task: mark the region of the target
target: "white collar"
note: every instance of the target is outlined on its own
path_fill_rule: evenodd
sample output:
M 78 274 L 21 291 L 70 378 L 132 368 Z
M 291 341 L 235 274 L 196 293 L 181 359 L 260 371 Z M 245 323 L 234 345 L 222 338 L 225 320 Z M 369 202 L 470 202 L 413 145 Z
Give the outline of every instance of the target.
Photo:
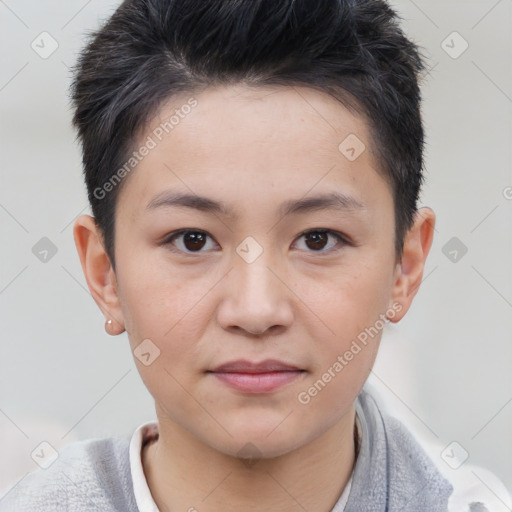
M 129 452 L 130 467 L 134 493 L 136 502 L 139 512 L 159 512 L 151 494 L 144 472 L 142 464 L 142 448 L 144 444 L 156 438 L 158 434 L 158 425 L 157 421 L 150 421 L 139 426 L 135 431 L 130 441 Z M 346 505 L 349 495 L 352 482 L 352 474 L 342 494 L 331 512 L 342 512 Z
M 139 512 L 159 512 L 151 494 L 143 469 L 141 455 L 142 446 L 151 439 L 155 437 L 158 432 L 158 424 L 155 420 L 141 425 L 135 430 L 130 442 L 129 451 L 130 467 L 134 493 L 136 502 Z

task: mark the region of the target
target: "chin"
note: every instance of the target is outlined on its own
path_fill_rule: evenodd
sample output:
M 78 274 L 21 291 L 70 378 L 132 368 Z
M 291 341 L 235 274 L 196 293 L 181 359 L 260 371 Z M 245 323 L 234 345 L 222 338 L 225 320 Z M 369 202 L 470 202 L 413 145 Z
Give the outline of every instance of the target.
M 287 443 L 272 441 L 264 438 L 256 439 L 246 436 L 235 440 L 228 445 L 222 444 L 219 446 L 212 446 L 223 454 L 242 460 L 248 466 L 252 466 L 260 460 L 276 458 L 288 454 L 298 447 L 297 444 L 293 444 L 292 440 L 288 439 Z
M 304 430 L 295 425 L 290 425 L 278 424 L 282 421 L 282 417 L 279 422 L 274 422 L 271 428 L 267 422 L 258 423 L 256 422 L 249 422 L 244 425 L 240 423 L 235 427 L 226 427 L 233 437 L 225 436 L 217 442 L 210 440 L 210 445 L 218 451 L 230 456 L 242 459 L 249 459 L 248 464 L 259 459 L 269 459 L 282 456 L 308 443 L 314 436 L 309 434 Z

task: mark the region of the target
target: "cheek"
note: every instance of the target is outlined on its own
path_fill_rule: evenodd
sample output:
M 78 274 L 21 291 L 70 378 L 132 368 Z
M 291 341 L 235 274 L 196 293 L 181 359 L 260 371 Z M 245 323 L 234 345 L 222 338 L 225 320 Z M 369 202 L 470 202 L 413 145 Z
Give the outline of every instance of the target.
M 166 339 L 185 326 L 190 326 L 189 316 L 194 314 L 194 305 L 198 304 L 205 293 L 205 279 L 194 275 L 187 276 L 187 272 L 177 271 L 159 258 L 144 260 L 133 257 L 126 261 L 121 261 L 118 270 L 121 287 L 121 301 L 125 317 L 130 323 L 131 331 L 147 337 L 149 333 L 157 339 Z
M 385 275 L 377 266 L 368 264 L 351 268 L 347 265 L 344 269 L 331 273 L 331 279 L 324 281 L 315 288 L 310 286 L 306 301 L 317 316 L 311 326 L 310 338 L 315 345 L 314 350 L 316 362 L 312 369 L 315 382 L 320 379 L 318 386 L 328 383 L 326 391 L 322 391 L 323 397 L 319 402 L 336 400 L 336 393 L 344 397 L 349 389 L 357 394 L 370 372 L 375 360 L 381 336 L 386 324 L 385 315 L 388 303 L 387 288 L 389 284 Z M 305 287 L 304 292 L 309 288 Z
M 321 280 L 309 280 L 301 287 L 300 296 L 304 297 L 304 301 L 323 323 L 325 327 L 326 338 L 339 339 L 346 339 L 355 336 L 378 319 L 380 314 L 385 312 L 389 299 L 389 280 L 386 274 L 375 265 L 347 265 L 331 271 L 327 279 L 324 275 Z
M 319 325 L 310 335 L 313 342 L 314 363 L 311 367 L 311 375 L 301 388 L 296 398 L 299 403 L 312 408 L 318 417 L 323 417 L 327 423 L 332 423 L 350 406 L 352 401 L 360 391 L 370 373 L 376 358 L 383 330 L 386 325 L 381 316 L 385 311 L 382 298 L 370 280 L 363 282 L 358 281 L 357 286 L 349 286 L 349 282 L 330 283 L 317 298 L 315 305 L 323 324 L 330 328 L 321 327 L 322 336 L 317 335 L 320 331 Z M 344 285 L 340 288 L 335 284 Z
M 151 394 L 163 402 L 174 403 L 177 408 L 191 409 L 190 398 L 179 384 L 188 388 L 196 382 L 207 363 L 207 357 L 211 349 L 207 346 L 208 336 L 204 334 L 213 318 L 212 302 L 208 300 L 208 291 L 215 283 L 216 277 L 199 272 L 195 277 L 176 273 L 155 263 L 144 271 L 136 273 L 126 268 L 122 297 L 123 313 L 127 322 L 130 343 L 140 375 Z M 159 355 L 150 366 L 145 366 L 137 357 L 142 340 L 151 340 L 150 346 Z
M 177 278 L 157 265 L 151 265 L 135 273 L 135 266 L 120 266 L 119 272 L 122 285 L 121 302 L 130 344 L 139 373 L 147 389 L 160 404 L 172 404 L 172 408 L 168 412 L 171 417 L 174 410 L 192 414 L 199 414 L 195 403 L 184 389 L 190 386 L 200 368 L 200 347 L 193 341 L 201 338 L 204 327 L 204 318 L 210 318 L 206 310 L 208 303 L 204 301 L 205 289 L 204 279 L 193 279 Z M 138 357 L 149 352 L 149 357 Z

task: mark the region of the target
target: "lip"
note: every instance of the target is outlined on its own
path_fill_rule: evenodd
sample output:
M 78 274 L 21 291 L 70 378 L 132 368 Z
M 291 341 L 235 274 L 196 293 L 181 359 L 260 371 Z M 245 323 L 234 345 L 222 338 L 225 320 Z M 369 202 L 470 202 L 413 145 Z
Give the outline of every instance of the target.
M 245 360 L 238 360 L 225 363 L 208 372 L 228 386 L 242 392 L 249 393 L 267 393 L 275 391 L 300 377 L 305 371 L 296 366 L 274 359 L 268 359 L 260 362 L 253 362 Z
M 298 367 L 276 359 L 269 359 L 259 362 L 253 362 L 241 359 L 225 363 L 213 369 L 212 372 L 245 373 L 249 373 L 253 374 L 260 373 L 278 372 L 285 371 L 297 371 L 302 370 Z

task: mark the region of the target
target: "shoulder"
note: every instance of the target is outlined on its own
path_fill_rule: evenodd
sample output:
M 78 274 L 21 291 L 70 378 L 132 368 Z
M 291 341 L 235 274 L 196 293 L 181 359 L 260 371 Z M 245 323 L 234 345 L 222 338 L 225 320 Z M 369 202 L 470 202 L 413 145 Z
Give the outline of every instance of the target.
M 116 437 L 97 439 L 90 439 L 71 443 L 60 450 L 55 461 L 47 469 L 40 468 L 27 474 L 0 499 L 0 512 L 16 512 L 20 511 L 43 512 L 73 511 L 78 512 L 93 510 L 111 511 L 136 509 L 131 494 L 128 490 L 132 489 L 129 458 L 129 438 Z
M 401 486 L 404 473 L 408 474 L 406 478 L 411 483 L 415 482 L 417 490 L 423 485 L 428 494 L 440 493 L 441 488 L 448 497 L 447 506 L 441 509 L 447 512 L 504 512 L 512 509 L 512 498 L 503 484 L 492 472 L 484 468 L 461 460 L 456 464 L 446 462 L 448 456 L 452 458 L 456 456 L 455 452 L 437 441 L 416 436 L 403 423 L 380 407 L 375 397 L 366 391 L 359 396 L 359 402 L 366 414 L 366 419 L 370 426 L 378 431 L 377 424 L 382 422 L 390 469 L 390 475 L 394 475 L 389 486 Z M 397 471 L 393 467 L 402 469 Z
M 364 408 L 372 413 L 365 418 L 370 417 L 370 424 L 374 431 L 373 436 L 383 438 L 387 455 L 387 461 L 390 468 L 390 475 L 393 474 L 397 483 L 403 479 L 427 489 L 431 487 L 433 491 L 444 494 L 452 492 L 452 486 L 431 458 L 408 428 L 404 424 L 381 407 L 378 400 L 369 392 L 364 392 L 359 396 Z M 383 428 L 379 430 L 378 425 L 382 424 Z
M 412 510 L 416 512 L 445 512 L 449 496 L 453 490 L 451 484 L 440 472 L 415 440 L 411 433 L 399 420 L 388 414 L 371 394 L 363 389 L 356 400 L 356 413 L 360 422 L 361 438 L 360 450 L 354 467 L 353 482 L 347 509 L 352 512 L 386 510 L 393 512 Z

